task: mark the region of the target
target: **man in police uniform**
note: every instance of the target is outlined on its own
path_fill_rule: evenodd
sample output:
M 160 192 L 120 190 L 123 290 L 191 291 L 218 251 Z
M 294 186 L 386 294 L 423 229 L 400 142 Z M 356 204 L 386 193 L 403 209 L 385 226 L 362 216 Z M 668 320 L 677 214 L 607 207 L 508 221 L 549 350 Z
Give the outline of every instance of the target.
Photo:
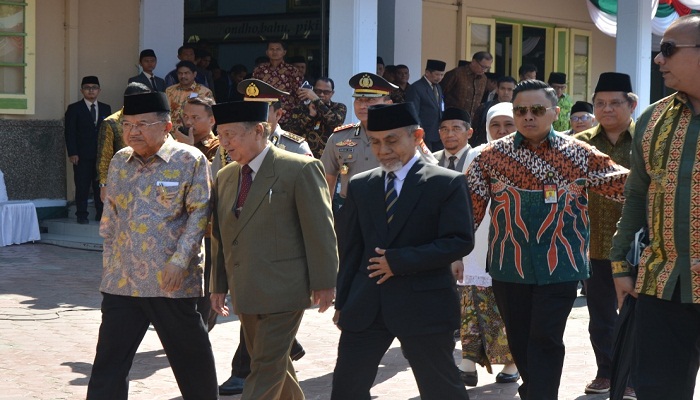
M 353 110 L 359 122 L 337 127 L 329 138 L 321 159 L 325 169 L 326 178 L 333 201 L 334 210 L 338 209 L 346 195 L 348 182 L 353 175 L 378 167 L 379 163 L 371 151 L 369 139 L 366 133 L 367 111 L 370 106 L 378 104 L 391 104 L 390 92 L 398 87 L 374 73 L 362 72 L 355 75 L 349 80 L 349 84 L 354 90 Z M 340 175 L 340 199 L 334 197 L 338 175 Z

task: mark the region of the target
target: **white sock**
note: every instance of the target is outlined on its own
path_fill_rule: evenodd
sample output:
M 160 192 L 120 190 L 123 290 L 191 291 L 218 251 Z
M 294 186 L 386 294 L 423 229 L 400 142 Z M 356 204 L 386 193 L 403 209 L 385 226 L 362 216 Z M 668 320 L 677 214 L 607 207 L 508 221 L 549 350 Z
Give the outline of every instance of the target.
M 459 364 L 458 369 L 465 372 L 471 372 L 476 371 L 476 363 L 468 359 L 462 359 L 461 363 Z

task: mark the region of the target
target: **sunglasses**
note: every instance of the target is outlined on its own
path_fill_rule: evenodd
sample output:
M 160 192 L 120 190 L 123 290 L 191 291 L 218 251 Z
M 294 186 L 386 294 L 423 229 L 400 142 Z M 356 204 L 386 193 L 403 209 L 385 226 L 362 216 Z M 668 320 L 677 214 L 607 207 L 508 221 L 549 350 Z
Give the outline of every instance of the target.
M 700 47 L 700 44 L 678 44 L 671 42 L 661 42 L 660 47 L 660 52 L 665 58 L 669 58 L 675 53 L 677 48 L 696 48 Z
M 528 111 L 532 113 L 535 116 L 540 117 L 544 115 L 547 111 L 554 107 L 546 107 L 542 105 L 537 104 L 530 106 L 517 106 L 513 107 L 513 111 L 514 115 L 522 117 L 527 115 Z

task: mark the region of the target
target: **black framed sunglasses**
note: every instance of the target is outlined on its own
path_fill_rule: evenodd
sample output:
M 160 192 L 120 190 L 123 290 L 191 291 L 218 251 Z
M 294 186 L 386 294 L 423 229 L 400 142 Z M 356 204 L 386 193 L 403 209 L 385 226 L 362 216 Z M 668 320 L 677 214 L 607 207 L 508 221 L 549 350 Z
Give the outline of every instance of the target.
M 666 58 L 670 58 L 675 53 L 677 48 L 699 48 L 700 44 L 677 44 L 673 42 L 660 42 L 660 53 Z
M 532 113 L 535 116 L 540 117 L 544 115 L 546 111 L 554 107 L 546 107 L 542 105 L 537 104 L 530 106 L 517 106 L 513 107 L 513 111 L 514 115 L 521 117 L 527 115 L 528 111 Z

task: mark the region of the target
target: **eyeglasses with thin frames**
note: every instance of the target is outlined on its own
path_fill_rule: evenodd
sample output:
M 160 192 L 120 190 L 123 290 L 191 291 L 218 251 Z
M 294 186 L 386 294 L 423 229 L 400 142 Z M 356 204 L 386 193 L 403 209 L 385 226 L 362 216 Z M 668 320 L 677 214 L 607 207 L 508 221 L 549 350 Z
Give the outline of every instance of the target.
M 159 120 L 161 121 L 157 121 L 150 123 L 142 123 L 144 122 L 133 123 L 126 121 L 122 121 L 121 124 L 122 128 L 124 132 L 129 132 L 135 129 L 142 132 L 145 129 L 152 126 L 162 123 L 166 122 L 167 121 Z
M 699 48 L 700 44 L 677 44 L 673 42 L 661 42 L 660 47 L 660 52 L 665 58 L 669 58 L 675 54 L 677 48 Z
M 531 106 L 513 106 L 513 112 L 515 116 L 523 117 L 523 116 L 527 115 L 528 111 L 535 116 L 540 117 L 544 115 L 548 110 L 554 108 L 554 106 L 550 107 L 546 107 L 543 105 L 536 104 Z
M 591 120 L 592 118 L 592 116 L 588 114 L 580 116 L 570 116 L 571 123 L 572 122 L 579 122 L 579 121 L 583 122 L 587 122 Z

